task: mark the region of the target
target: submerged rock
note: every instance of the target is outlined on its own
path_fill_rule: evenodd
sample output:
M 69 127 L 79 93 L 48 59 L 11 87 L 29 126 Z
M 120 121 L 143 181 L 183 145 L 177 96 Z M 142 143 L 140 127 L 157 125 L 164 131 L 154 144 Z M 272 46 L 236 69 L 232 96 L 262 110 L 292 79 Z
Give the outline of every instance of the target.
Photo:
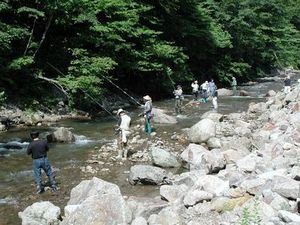
M 68 129 L 63 127 L 60 127 L 55 131 L 47 136 L 48 143 L 49 142 L 66 142 L 68 143 L 73 142 L 75 141 L 75 137 L 73 133 Z

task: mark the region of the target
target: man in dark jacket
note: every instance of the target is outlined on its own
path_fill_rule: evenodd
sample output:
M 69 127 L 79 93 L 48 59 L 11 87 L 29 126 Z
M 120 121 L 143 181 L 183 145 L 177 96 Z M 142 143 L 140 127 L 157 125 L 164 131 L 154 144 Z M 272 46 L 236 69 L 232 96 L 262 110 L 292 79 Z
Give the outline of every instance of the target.
M 47 152 L 49 149 L 48 145 L 46 140 L 40 140 L 39 137 L 39 132 L 31 132 L 30 135 L 33 140 L 29 145 L 27 149 L 27 153 L 28 155 L 32 155 L 33 162 L 33 166 L 35 182 L 37 186 L 37 193 L 40 194 L 44 192 L 44 188 L 42 184 L 41 173 L 42 168 L 45 172 L 47 176 L 53 192 L 57 191 L 56 181 L 55 181 L 53 173 L 47 157 Z

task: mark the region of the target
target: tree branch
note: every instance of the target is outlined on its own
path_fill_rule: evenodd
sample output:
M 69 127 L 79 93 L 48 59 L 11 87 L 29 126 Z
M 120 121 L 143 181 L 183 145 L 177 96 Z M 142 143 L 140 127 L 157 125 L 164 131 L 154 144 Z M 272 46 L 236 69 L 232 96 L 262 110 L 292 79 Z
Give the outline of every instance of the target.
M 26 48 L 23 55 L 25 56 L 27 53 L 29 47 L 32 41 L 34 30 L 36 24 L 37 18 L 38 17 L 35 17 L 32 28 L 30 37 L 29 38 L 27 43 Z

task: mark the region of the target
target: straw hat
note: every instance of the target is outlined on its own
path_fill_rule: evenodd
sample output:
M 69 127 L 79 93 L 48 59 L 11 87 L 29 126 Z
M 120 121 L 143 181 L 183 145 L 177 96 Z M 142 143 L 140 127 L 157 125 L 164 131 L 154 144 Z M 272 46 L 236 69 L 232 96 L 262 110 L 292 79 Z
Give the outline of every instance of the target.
M 151 97 L 148 95 L 147 95 L 142 98 L 148 101 L 151 101 Z
M 118 115 L 123 112 L 125 111 L 122 109 L 118 109 L 117 114 Z

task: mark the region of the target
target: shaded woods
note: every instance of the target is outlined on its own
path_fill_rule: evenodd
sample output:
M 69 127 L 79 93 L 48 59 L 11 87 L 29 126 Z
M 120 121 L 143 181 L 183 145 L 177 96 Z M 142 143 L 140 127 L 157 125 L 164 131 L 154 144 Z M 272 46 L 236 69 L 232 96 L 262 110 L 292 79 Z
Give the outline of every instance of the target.
M 300 35 L 300 0 L 230 0 L 226 1 L 208 0 L 79 0 L 58 1 L 54 0 L 36 0 L 32 1 L 18 0 L 5 0 L 0 2 L 0 101 L 13 102 L 29 108 L 37 101 L 48 106 L 64 99 L 73 107 L 86 107 L 94 103 L 85 97 L 83 91 L 98 99 L 112 91 L 110 80 L 132 93 L 140 95 L 146 93 L 152 94 L 157 98 L 162 97 L 171 92 L 174 84 L 188 82 L 194 79 L 202 81 L 211 77 L 224 85 L 228 85 L 232 75 L 241 80 L 249 80 L 269 73 L 272 69 L 292 66 L 299 69 Z

